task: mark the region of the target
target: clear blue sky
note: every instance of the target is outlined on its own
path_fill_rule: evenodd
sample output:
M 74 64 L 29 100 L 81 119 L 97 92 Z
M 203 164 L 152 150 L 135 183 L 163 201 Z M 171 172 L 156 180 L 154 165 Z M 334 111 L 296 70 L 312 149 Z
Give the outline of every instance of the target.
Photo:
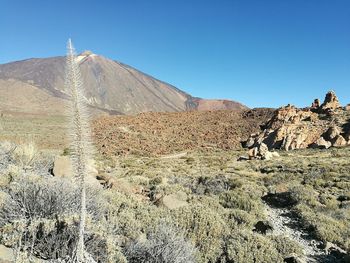
M 323 98 L 326 90 L 335 89 L 343 104 L 350 103 L 350 0 L 171 0 L 94 0 L 75 1 L 57 0 L 0 0 L 0 63 L 34 57 L 43 57 L 64 55 L 67 38 L 71 37 L 78 51 L 91 50 L 95 53 L 121 61 L 180 88 L 195 96 L 207 98 L 223 98 L 237 100 L 251 107 L 259 107 L 263 106 L 276 107 L 289 103 L 301 106 L 309 105 L 315 97 Z

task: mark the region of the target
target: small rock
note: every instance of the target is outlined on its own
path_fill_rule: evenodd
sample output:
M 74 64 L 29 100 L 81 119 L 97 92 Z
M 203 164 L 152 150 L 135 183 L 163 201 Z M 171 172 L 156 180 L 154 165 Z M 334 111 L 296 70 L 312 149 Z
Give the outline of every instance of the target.
M 340 147 L 345 146 L 347 145 L 347 141 L 345 140 L 343 136 L 339 135 L 337 135 L 334 140 L 333 146 L 336 147 Z
M 265 221 L 258 221 L 255 225 L 253 231 L 258 233 L 266 235 L 266 234 L 271 232 L 273 231 L 273 227 L 272 226 L 269 222 Z
M 327 141 L 322 137 L 320 137 L 313 145 L 313 147 L 323 149 L 327 149 L 332 146 L 331 142 Z
M 256 147 L 253 148 L 248 151 L 248 153 L 249 159 L 253 159 L 257 157 L 258 153 L 258 148 Z

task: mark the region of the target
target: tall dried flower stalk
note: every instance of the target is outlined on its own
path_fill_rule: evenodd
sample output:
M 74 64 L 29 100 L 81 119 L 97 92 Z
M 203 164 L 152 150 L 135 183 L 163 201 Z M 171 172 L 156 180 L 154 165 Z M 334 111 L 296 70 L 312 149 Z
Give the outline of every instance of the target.
M 75 256 L 75 261 L 80 262 L 85 262 L 85 256 L 84 239 L 86 212 L 86 188 L 85 181 L 89 172 L 88 162 L 92 159 L 93 151 L 89 121 L 89 116 L 87 106 L 87 100 L 84 95 L 84 89 L 78 62 L 75 50 L 70 39 L 69 38 L 67 46 L 66 77 L 66 90 L 71 97 L 68 107 L 68 114 L 70 118 L 70 124 L 69 131 L 71 147 L 72 152 L 71 156 L 74 174 L 80 185 L 81 193 L 80 197 L 81 201 L 80 208 L 80 217 L 78 239 Z

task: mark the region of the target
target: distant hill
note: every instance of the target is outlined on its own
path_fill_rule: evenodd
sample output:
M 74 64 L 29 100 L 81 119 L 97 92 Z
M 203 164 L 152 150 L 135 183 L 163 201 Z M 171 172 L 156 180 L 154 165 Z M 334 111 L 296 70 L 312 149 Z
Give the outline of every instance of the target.
M 175 112 L 193 110 L 245 109 L 245 106 L 237 102 L 225 100 L 207 100 L 194 97 L 169 84 L 165 83 L 122 63 L 86 51 L 78 56 L 86 91 L 86 96 L 91 106 L 98 112 L 106 112 L 116 114 L 134 114 L 144 112 Z M 0 111 L 17 111 L 26 113 L 47 114 L 59 114 L 63 113 L 64 100 L 69 99 L 64 90 L 65 64 L 65 57 L 35 58 L 0 65 Z

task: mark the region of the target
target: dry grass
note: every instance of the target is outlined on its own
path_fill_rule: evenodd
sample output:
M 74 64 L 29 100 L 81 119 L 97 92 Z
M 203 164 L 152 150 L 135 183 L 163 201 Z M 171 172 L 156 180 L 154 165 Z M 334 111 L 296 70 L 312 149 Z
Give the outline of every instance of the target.
M 61 116 L 30 115 L 18 114 L 5 114 L 0 118 L 2 129 L 0 129 L 0 141 L 12 141 L 18 143 L 31 139 L 39 148 L 46 149 L 63 149 L 67 145 L 65 117 Z

